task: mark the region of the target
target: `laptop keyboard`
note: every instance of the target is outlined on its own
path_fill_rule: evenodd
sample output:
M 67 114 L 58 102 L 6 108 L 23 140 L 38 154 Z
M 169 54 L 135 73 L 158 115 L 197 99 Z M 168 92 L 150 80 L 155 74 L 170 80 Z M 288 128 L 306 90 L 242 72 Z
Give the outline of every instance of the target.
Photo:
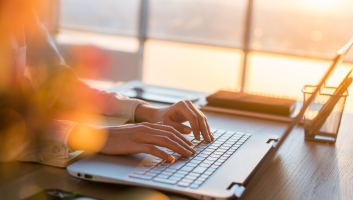
M 252 135 L 239 132 L 211 129 L 214 134 L 215 141 L 208 143 L 202 139 L 199 141 L 194 138 L 194 136 L 190 136 L 193 144 L 191 147 L 197 151 L 193 156 L 185 157 L 164 147 L 158 147 L 161 149 L 174 156 L 176 160 L 172 163 L 156 157 L 151 161 L 133 172 L 129 176 L 133 178 L 148 180 L 173 185 L 177 185 L 181 187 L 189 187 L 193 189 L 197 189 L 244 143 Z

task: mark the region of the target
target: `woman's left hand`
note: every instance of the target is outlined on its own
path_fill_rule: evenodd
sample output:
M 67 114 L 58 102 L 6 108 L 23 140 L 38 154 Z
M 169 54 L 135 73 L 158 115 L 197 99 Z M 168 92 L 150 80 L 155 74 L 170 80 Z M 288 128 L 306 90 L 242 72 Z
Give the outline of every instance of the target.
M 141 103 L 136 109 L 135 114 L 135 122 L 150 122 L 152 123 L 163 122 L 164 125 L 168 125 L 173 127 L 181 133 L 185 134 L 189 134 L 192 132 L 197 140 L 200 140 L 200 131 L 205 141 L 209 142 L 214 141 L 213 133 L 211 131 L 208 122 L 207 117 L 200 111 L 188 100 L 182 101 L 167 107 L 163 108 L 157 108 L 150 105 Z M 191 128 L 182 124 L 182 123 L 188 121 L 190 122 Z

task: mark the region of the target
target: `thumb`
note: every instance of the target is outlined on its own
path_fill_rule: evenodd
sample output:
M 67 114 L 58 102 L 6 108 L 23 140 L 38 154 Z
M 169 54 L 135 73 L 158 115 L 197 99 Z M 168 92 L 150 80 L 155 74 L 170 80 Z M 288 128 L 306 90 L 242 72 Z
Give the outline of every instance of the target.
M 192 131 L 193 130 L 189 127 L 180 123 L 173 122 L 171 121 L 167 121 L 169 122 L 164 122 L 165 125 L 167 125 L 171 126 L 181 133 L 184 134 L 190 134 Z

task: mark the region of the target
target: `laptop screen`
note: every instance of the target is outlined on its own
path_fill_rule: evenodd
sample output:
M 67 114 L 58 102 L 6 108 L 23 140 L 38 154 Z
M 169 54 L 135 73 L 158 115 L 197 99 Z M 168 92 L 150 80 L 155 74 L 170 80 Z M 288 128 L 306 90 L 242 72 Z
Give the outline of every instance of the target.
M 334 59 L 332 64 L 324 75 L 319 82 L 315 90 L 307 101 L 304 103 L 302 108 L 295 118 L 292 121 L 287 128 L 283 135 L 278 142 L 275 148 L 276 152 L 277 151 L 290 133 L 297 125 L 302 119 L 306 110 L 313 101 L 317 96 L 319 92 L 324 85 L 326 81 L 330 76 L 334 70 L 342 61 L 349 50 L 353 44 L 353 37 L 347 44 L 338 51 L 337 50 L 337 55 Z

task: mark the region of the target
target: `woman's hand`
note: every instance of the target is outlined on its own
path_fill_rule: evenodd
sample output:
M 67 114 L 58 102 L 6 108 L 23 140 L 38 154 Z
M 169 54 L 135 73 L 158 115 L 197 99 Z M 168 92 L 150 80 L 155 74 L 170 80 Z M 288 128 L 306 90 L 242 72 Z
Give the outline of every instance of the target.
M 184 101 L 181 101 L 168 107 L 162 108 L 158 108 L 145 104 L 141 104 L 136 108 L 135 115 L 135 120 L 138 122 L 143 122 L 143 121 L 152 123 L 163 122 L 164 125 L 168 125 L 174 127 L 178 131 L 185 134 L 190 134 L 192 131 L 196 139 L 200 141 L 200 132 L 205 140 L 210 142 L 214 140 L 213 135 L 210 129 L 206 116 L 200 111 L 188 100 Z M 188 121 L 190 122 L 191 128 L 182 124 L 182 123 Z
M 114 155 L 121 154 L 128 154 L 145 153 L 150 154 L 171 162 L 174 162 L 174 157 L 156 147 L 157 146 L 165 147 L 184 156 L 189 156 L 197 152 L 189 146 L 193 144 L 182 136 L 181 133 L 174 129 L 173 127 L 160 124 L 153 124 L 145 122 L 146 123 L 124 125 L 115 127 L 104 127 L 100 128 L 84 125 L 76 125 L 69 137 L 68 144 L 72 150 L 89 150 L 106 154 Z

